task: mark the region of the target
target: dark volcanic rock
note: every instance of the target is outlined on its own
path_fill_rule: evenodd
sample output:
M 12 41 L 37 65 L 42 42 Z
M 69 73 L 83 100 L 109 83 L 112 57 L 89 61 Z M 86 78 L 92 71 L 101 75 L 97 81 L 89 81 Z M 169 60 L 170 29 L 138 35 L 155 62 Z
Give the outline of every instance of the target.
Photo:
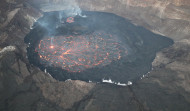
M 24 44 L 24 37 L 29 31 L 34 21 L 38 19 L 41 15 L 40 11 L 38 9 L 43 7 L 44 2 L 48 3 L 50 0 L 30 0 L 30 2 L 33 6 L 18 0 L 1 0 L 0 3 L 0 111 L 73 111 L 79 110 L 94 111 L 106 111 L 125 110 L 134 111 L 144 111 L 142 110 L 163 111 L 189 111 L 190 97 L 190 87 L 189 83 L 190 77 L 189 63 L 190 57 L 189 50 L 190 46 L 189 37 L 189 5 L 189 0 L 107 0 L 98 1 L 94 0 L 80 0 L 79 3 L 83 9 L 94 11 L 103 11 L 115 13 L 124 17 L 129 18 L 139 24 L 153 31 L 157 31 L 159 33 L 164 34 L 175 40 L 175 44 L 171 47 L 165 49 L 157 54 L 156 58 L 153 63 L 154 68 L 146 77 L 130 86 L 125 87 L 115 86 L 107 84 L 97 84 L 99 85 L 78 81 L 74 81 L 60 82 L 55 80 L 49 75 L 44 73 L 34 66 L 30 65 L 26 57 L 26 44 Z M 4 48 L 11 45 L 16 48 L 10 50 L 9 48 L 5 50 Z M 54 0 L 50 2 L 57 2 L 60 0 Z

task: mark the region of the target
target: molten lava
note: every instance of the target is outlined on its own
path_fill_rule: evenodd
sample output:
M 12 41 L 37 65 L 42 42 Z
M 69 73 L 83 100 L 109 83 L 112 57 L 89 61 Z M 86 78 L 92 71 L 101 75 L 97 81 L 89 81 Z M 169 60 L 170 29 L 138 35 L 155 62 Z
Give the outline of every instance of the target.
M 95 33 L 82 35 L 66 36 L 45 37 L 40 41 L 40 42 L 38 46 L 35 50 L 38 54 L 41 60 L 41 64 L 52 65 L 56 67 L 61 67 L 61 68 L 70 72 L 78 72 L 83 71 L 86 69 L 92 68 L 98 66 L 104 66 L 110 64 L 113 60 L 117 60 L 121 58 L 122 55 L 126 54 L 127 51 L 123 48 L 122 48 L 120 44 L 121 43 L 116 40 L 116 36 L 113 36 L 109 34 L 97 32 L 93 32 Z
M 72 17 L 68 17 L 70 18 L 67 18 L 66 22 L 71 23 L 72 23 L 74 22 L 74 18 Z

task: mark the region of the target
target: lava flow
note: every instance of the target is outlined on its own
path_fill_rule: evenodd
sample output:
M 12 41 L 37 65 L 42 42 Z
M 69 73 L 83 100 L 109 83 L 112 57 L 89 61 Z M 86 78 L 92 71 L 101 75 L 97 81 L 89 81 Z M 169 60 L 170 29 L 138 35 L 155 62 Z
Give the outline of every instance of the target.
M 98 66 L 104 66 L 110 64 L 113 60 L 117 60 L 121 58 L 122 55 L 126 54 L 127 51 L 123 48 L 121 47 L 120 42 L 117 42 L 116 37 L 109 34 L 97 32 L 93 32 L 95 33 L 82 35 L 65 36 L 45 37 L 40 41 L 39 45 L 35 49 L 39 56 L 42 64 L 55 66 L 56 67 L 61 67 L 61 68 L 70 72 L 80 72 L 85 70 L 86 69 L 92 68 Z

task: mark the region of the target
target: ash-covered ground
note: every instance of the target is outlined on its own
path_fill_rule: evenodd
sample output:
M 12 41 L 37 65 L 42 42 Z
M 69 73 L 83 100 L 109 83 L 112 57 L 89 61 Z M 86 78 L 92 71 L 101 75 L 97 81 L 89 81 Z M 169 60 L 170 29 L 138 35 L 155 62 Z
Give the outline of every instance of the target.
M 82 15 L 73 16 L 67 15 L 63 10 L 58 12 L 52 12 L 44 13 L 44 16 L 37 21 L 34 25 L 30 33 L 25 37 L 25 42 L 29 44 L 27 49 L 28 53 L 29 62 L 34 65 L 39 67 L 42 71 L 46 71 L 56 79 L 64 81 L 68 79 L 98 82 L 102 82 L 102 79 L 110 79 L 115 82 L 127 83 L 129 81 L 135 81 L 139 79 L 144 75 L 148 73 L 151 69 L 151 64 L 155 56 L 158 51 L 173 44 L 172 40 L 167 38 L 160 35 L 157 35 L 141 27 L 136 26 L 131 23 L 127 20 L 114 14 L 109 13 L 95 12 L 89 12 L 83 11 Z

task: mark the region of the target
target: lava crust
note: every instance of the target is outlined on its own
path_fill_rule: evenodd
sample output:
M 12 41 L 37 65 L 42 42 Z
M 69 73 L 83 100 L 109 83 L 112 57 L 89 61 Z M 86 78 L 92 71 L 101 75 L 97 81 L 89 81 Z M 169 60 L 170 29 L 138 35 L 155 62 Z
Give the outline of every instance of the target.
M 61 68 L 70 72 L 80 72 L 86 69 L 103 66 L 110 64 L 114 59 L 115 61 L 120 59 L 122 55 L 127 55 L 127 51 L 120 45 L 119 41 L 117 42 L 115 38 L 118 38 L 111 35 L 112 34 L 107 34 L 104 32 L 95 32 L 91 34 L 90 34 L 74 36 L 65 36 L 47 37 L 43 38 L 40 42 L 38 46 L 35 51 L 38 53 L 42 64 L 47 65 L 45 64 L 52 65 L 55 67 L 61 67 Z

